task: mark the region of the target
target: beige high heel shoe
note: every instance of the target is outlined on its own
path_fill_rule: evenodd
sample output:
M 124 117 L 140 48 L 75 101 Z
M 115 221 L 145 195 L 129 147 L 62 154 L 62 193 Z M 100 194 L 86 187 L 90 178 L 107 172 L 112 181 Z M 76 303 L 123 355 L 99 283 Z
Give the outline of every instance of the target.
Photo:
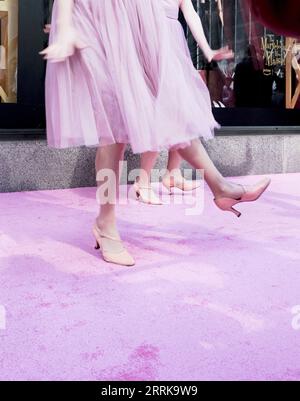
M 169 194 L 172 194 L 174 188 L 177 188 L 184 192 L 190 192 L 196 189 L 201 185 L 198 181 L 191 180 L 187 180 L 182 176 L 180 179 L 173 176 L 166 175 L 162 180 L 162 183 L 167 190 L 168 190 Z
M 266 178 L 254 185 L 248 191 L 244 186 L 240 185 L 243 189 L 244 193 L 241 197 L 242 198 L 236 199 L 223 197 L 215 198 L 214 201 L 217 207 L 224 211 L 229 211 L 234 213 L 237 217 L 241 217 L 241 213 L 232 206 L 234 206 L 239 203 L 248 202 L 252 202 L 258 200 L 261 196 L 266 190 L 269 186 L 272 179 Z
M 138 182 L 135 182 L 133 186 L 134 188 L 137 200 L 143 203 L 151 205 L 163 205 L 163 203 L 155 193 L 152 187 L 151 186 L 147 187 L 143 186 L 140 186 Z
M 96 244 L 95 249 L 100 249 L 102 253 L 103 258 L 105 262 L 124 266 L 135 266 L 135 261 L 133 258 L 125 248 L 121 240 L 107 235 L 103 234 L 96 223 L 93 228 L 93 232 L 96 240 Z M 115 250 L 110 250 L 112 242 L 114 245 Z

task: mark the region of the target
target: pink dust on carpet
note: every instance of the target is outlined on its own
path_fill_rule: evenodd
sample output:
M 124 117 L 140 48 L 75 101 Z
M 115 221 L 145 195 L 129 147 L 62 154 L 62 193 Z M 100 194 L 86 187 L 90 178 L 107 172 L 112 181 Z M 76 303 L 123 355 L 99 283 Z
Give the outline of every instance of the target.
M 95 249 L 91 229 L 97 209 L 94 188 L 0 194 L 0 380 L 300 380 L 300 308 L 295 308 L 300 302 L 300 174 L 273 175 L 273 182 L 267 193 L 255 204 L 245 204 L 238 206 L 243 214 L 239 220 L 232 214 L 219 211 L 213 204 L 211 195 L 205 190 L 204 214 L 186 215 L 187 203 L 193 199 L 193 194 L 184 196 L 184 204 L 179 204 L 182 197 L 177 192 L 173 198 L 178 205 L 148 206 L 133 201 L 118 208 L 121 235 L 138 262 L 134 268 L 123 268 L 106 264 Z M 259 177 L 247 177 L 238 181 L 251 183 Z

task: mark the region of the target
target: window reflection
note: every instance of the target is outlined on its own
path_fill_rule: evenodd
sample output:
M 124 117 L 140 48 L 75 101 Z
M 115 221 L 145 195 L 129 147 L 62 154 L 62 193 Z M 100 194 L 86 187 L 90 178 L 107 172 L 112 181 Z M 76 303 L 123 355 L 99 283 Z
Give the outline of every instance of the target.
M 235 51 L 235 59 L 231 61 L 207 64 L 200 50 L 196 45 L 190 33 L 188 33 L 188 39 L 195 65 L 208 84 L 214 107 L 261 107 L 300 108 L 300 69 L 299 65 L 300 53 L 300 47 L 294 39 L 277 35 L 257 22 L 254 18 L 245 0 L 192 0 L 202 20 L 205 32 L 212 48 L 217 48 L 228 45 Z
M 13 103 L 17 102 L 17 78 L 18 44 L 18 0 L 0 0 L 0 103 Z

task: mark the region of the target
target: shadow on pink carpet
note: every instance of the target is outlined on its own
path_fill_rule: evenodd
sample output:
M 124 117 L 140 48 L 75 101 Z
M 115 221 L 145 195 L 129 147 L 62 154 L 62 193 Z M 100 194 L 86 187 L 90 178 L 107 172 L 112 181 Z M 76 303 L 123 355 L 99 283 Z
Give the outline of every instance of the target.
M 300 380 L 300 316 L 292 315 L 292 308 L 300 303 L 300 261 L 299 250 L 300 228 L 300 174 L 273 175 L 273 182 L 268 192 L 255 204 L 241 204 L 242 217 L 238 219 L 232 214 L 221 212 L 214 206 L 210 194 L 206 191 L 204 213 L 198 216 L 185 216 L 185 205 L 168 205 L 153 207 L 134 202 L 127 207 L 123 205 L 118 208 L 121 234 L 138 262 L 133 269 L 111 266 L 102 261 L 99 252 L 95 251 L 91 228 L 97 210 L 94 188 L 0 194 L 0 257 L 0 302 L 2 313 L 0 320 L 0 380 Z M 258 177 L 246 177 L 245 182 L 251 182 Z

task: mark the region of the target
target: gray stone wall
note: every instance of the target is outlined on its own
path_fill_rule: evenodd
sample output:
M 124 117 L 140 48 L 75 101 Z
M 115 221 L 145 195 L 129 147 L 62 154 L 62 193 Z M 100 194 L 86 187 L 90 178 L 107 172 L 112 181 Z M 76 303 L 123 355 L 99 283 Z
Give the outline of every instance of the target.
M 19 139 L 0 139 L 0 192 L 81 187 L 95 185 L 94 159 L 96 150 L 89 148 L 76 148 L 65 150 L 56 150 L 48 148 L 45 140 L 38 139 L 34 140 Z M 291 173 L 300 172 L 300 134 L 287 132 L 274 134 L 250 133 L 246 131 L 232 134 L 230 129 L 223 129 L 214 140 L 206 142 L 205 145 L 211 157 L 224 176 L 237 176 L 259 174 Z M 128 162 L 128 171 L 139 167 L 139 156 L 133 154 L 128 150 L 125 155 Z M 158 157 L 157 168 L 165 168 L 167 157 L 166 151 Z M 126 176 L 123 174 L 122 183 L 126 182 Z M 183 166 L 189 166 L 185 162 Z

